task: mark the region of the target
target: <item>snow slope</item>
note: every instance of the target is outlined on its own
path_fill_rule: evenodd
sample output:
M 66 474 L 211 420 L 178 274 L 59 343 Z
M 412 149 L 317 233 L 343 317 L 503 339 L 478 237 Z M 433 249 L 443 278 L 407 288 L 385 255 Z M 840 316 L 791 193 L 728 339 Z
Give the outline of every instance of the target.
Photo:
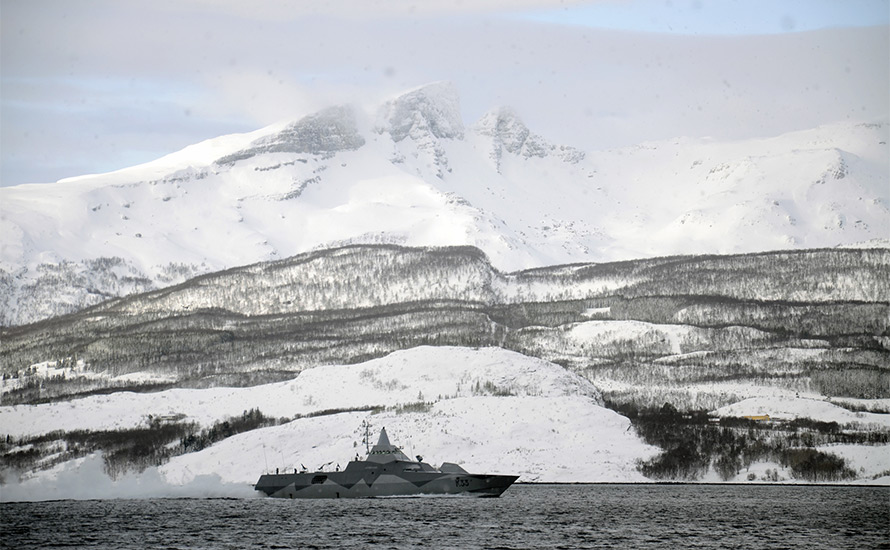
M 890 236 L 890 193 L 887 142 L 890 124 L 837 124 L 771 138 L 724 143 L 703 139 L 679 139 L 617 150 L 589 152 L 551 143 L 531 131 L 511 108 L 496 108 L 465 128 L 456 89 L 440 82 L 406 92 L 369 114 L 348 106 L 335 107 L 250 133 L 211 139 L 150 163 L 107 174 L 72 178 L 55 183 L 0 188 L 0 297 L 7 323 L 25 322 L 97 302 L 110 296 L 180 281 L 191 275 L 346 243 L 391 243 L 422 246 L 471 245 L 484 250 L 498 269 L 507 270 L 582 261 L 604 261 L 680 253 L 724 253 L 849 244 Z M 87 263 L 101 258 L 119 259 L 112 267 Z
M 149 416 L 181 415 L 204 426 L 257 407 L 267 416 L 291 418 L 337 408 L 345 412 L 298 419 L 282 425 L 242 433 L 199 452 L 178 457 L 159 469 L 165 483 L 185 487 L 201 476 L 217 476 L 222 483 L 251 484 L 265 468 L 333 467 L 361 454 L 361 422 L 369 420 L 376 431 L 385 426 L 391 438 L 411 455 L 422 454 L 428 463 L 457 462 L 471 470 L 518 473 L 524 481 L 644 481 L 635 468 L 635 461 L 653 455 L 657 450 L 643 443 L 631 430 L 629 420 L 603 407 L 599 392 L 587 381 L 551 363 L 496 348 L 421 347 L 399 352 L 361 364 L 311 368 L 289 382 L 244 388 L 182 389 L 140 394 L 122 392 L 59 403 L 0 407 L 1 432 L 15 436 L 44 434 L 56 430 L 107 430 L 145 426 Z M 26 483 L 49 484 L 55 476 L 66 475 L 66 465 L 36 474 Z M 425 402 L 426 412 L 406 412 L 397 406 Z M 382 413 L 347 411 L 370 406 L 387 407 Z
M 459 398 L 436 404 L 428 413 L 354 413 L 300 420 L 281 426 L 248 432 L 228 439 L 204 451 L 175 458 L 160 469 L 167 480 L 175 484 L 189 483 L 213 464 L 212 472 L 228 483 L 247 483 L 255 481 L 260 472 L 257 465 L 286 469 L 300 468 L 301 464 L 311 469 L 343 467 L 357 453 L 364 456 L 360 430 L 363 419 L 369 419 L 377 430 L 384 426 L 390 436 L 410 457 L 420 453 L 426 461 L 438 465 L 445 461 L 460 463 L 470 472 L 518 474 L 521 481 L 581 482 L 590 481 L 642 482 L 647 480 L 635 469 L 635 461 L 655 454 L 654 449 L 640 442 L 630 430 L 629 420 L 578 396 L 565 399 L 534 397 L 491 397 Z

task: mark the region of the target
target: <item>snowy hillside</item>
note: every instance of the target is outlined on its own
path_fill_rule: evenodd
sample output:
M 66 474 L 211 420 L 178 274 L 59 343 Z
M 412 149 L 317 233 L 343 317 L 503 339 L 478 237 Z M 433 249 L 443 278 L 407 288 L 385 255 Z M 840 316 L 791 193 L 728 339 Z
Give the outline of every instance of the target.
M 116 296 L 167 286 L 197 274 L 349 243 L 389 243 L 420 246 L 473 245 L 484 251 L 496 267 L 506 271 L 561 263 L 617 260 L 677 253 L 722 253 L 837 246 L 885 238 L 890 234 L 890 191 L 887 158 L 888 123 L 832 125 L 772 138 L 728 143 L 683 138 L 612 151 L 584 152 L 548 141 L 525 126 L 517 112 L 497 107 L 473 124 L 464 125 L 457 91 L 447 83 L 434 83 L 393 98 L 373 113 L 342 105 L 250 133 L 211 139 L 150 163 L 107 174 L 71 178 L 54 184 L 28 185 L 0 189 L 0 287 L 1 325 L 20 324 L 71 311 Z
M 520 481 L 593 482 L 646 482 L 635 465 L 656 455 L 657 449 L 642 442 L 627 418 L 603 407 L 599 392 L 589 382 L 553 364 L 495 348 L 420 347 L 362 363 L 309 369 L 290 381 L 247 388 L 180 389 L 146 394 L 118 393 L 49 404 L 0 407 L 0 425 L 15 440 L 43 436 L 49 440 L 59 431 L 96 434 L 144 429 L 151 421 L 193 423 L 205 429 L 255 407 L 265 415 L 288 418 L 286 423 L 236 434 L 200 451 L 177 455 L 161 466 L 108 478 L 101 454 L 57 460 L 66 450 L 63 446 L 39 461 L 37 468 L 20 473 L 5 471 L 2 501 L 72 498 L 205 497 L 257 497 L 250 487 L 262 472 L 304 467 L 331 470 L 364 453 L 362 422 L 369 421 L 375 430 L 385 427 L 393 440 L 410 456 L 421 454 L 428 463 L 458 462 L 472 471 L 520 474 Z M 772 413 L 781 416 L 866 425 L 881 424 L 886 431 L 888 415 L 854 414 L 829 404 L 794 398 L 767 402 L 751 400 L 715 412 L 720 415 Z M 885 445 L 829 445 L 819 450 L 845 458 L 855 469 L 860 483 L 886 483 L 890 456 Z M 796 481 L 790 469 L 771 462 L 756 461 L 728 480 L 718 478 L 713 468 L 703 481 Z
M 403 351 L 365 363 L 308 369 L 291 381 L 248 388 L 181 389 L 147 394 L 117 393 L 52 404 L 0 407 L 0 427 L 14 437 L 36 436 L 59 430 L 125 430 L 146 426 L 149 415 L 196 423 L 205 427 L 255 407 L 268 416 L 298 418 L 288 423 L 235 435 L 202 451 L 176 457 L 160 469 L 162 481 L 172 486 L 187 486 L 201 476 L 218 476 L 218 482 L 246 486 L 267 469 L 301 467 L 331 469 L 364 452 L 361 437 L 361 422 L 368 419 L 376 430 L 386 427 L 390 437 L 410 455 L 422 454 L 429 463 L 458 462 L 471 470 L 520 474 L 523 481 L 644 481 L 635 468 L 635 460 L 648 458 L 657 450 L 639 441 L 627 419 L 603 407 L 599 392 L 588 382 L 551 363 L 498 349 L 433 348 L 425 347 Z M 65 478 L 92 467 L 78 458 L 48 470 L 29 473 L 22 484 L 3 487 L 4 500 L 19 498 L 49 498 L 43 491 L 56 491 L 55 498 L 84 497 L 80 494 L 65 494 Z

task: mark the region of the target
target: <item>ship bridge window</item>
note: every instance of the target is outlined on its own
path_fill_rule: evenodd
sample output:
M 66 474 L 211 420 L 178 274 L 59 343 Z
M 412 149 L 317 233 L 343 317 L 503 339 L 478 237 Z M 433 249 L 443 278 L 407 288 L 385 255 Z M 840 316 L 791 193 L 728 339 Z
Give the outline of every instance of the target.
M 327 475 L 317 475 L 312 478 L 311 483 L 314 484 L 320 484 L 324 483 L 327 479 Z

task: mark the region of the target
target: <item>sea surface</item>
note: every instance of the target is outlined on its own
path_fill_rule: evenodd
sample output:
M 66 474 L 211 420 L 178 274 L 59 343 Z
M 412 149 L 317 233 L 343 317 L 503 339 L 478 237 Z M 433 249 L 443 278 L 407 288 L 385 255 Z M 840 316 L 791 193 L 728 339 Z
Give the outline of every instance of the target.
M 478 548 L 505 549 L 549 548 L 582 549 L 768 548 L 849 549 L 890 548 L 890 487 L 876 487 L 667 485 L 515 485 L 499 499 L 447 498 L 396 498 L 367 500 L 173 499 L 62 501 L 0 504 L 0 545 L 4 548 L 205 549 L 293 548 L 298 549 L 358 549 L 423 548 L 428 550 Z

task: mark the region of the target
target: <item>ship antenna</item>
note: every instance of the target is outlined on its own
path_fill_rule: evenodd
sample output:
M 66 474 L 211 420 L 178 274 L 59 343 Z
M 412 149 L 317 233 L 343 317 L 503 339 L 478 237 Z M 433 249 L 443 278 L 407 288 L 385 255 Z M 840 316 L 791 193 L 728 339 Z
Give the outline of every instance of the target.
M 362 427 L 364 431 L 363 441 L 366 446 L 366 453 L 369 454 L 370 452 L 370 432 L 371 424 L 366 418 L 362 423 Z
M 263 443 L 262 448 L 263 448 L 264 460 L 266 468 L 266 472 L 269 472 L 268 463 L 265 450 L 265 446 Z

